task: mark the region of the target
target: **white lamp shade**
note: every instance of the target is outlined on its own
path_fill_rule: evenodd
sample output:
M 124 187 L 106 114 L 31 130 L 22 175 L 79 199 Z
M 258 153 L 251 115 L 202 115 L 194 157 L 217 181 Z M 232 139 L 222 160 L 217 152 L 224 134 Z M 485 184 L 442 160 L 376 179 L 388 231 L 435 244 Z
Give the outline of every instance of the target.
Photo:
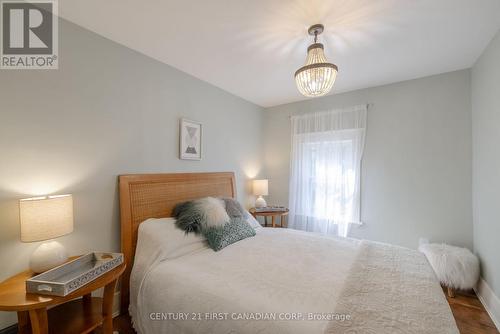
M 260 180 L 253 180 L 253 194 L 259 196 L 267 196 L 268 194 L 268 181 L 267 179 L 264 179 Z
M 21 241 L 28 242 L 47 240 L 71 233 L 73 230 L 73 204 L 72 195 L 60 195 L 58 196 L 53 196 L 29 198 L 20 200 L 20 214 L 21 236 Z

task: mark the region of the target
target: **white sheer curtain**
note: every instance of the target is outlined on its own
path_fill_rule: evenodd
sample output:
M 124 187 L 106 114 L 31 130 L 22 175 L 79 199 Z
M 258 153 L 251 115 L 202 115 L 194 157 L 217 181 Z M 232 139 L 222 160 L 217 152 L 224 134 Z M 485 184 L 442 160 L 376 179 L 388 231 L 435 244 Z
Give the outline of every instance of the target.
M 363 105 L 340 110 L 312 113 L 291 117 L 292 141 L 290 189 L 289 202 L 290 209 L 289 226 L 292 228 L 326 234 L 333 234 L 344 237 L 348 235 L 350 223 L 360 223 L 360 173 L 365 137 L 367 106 Z

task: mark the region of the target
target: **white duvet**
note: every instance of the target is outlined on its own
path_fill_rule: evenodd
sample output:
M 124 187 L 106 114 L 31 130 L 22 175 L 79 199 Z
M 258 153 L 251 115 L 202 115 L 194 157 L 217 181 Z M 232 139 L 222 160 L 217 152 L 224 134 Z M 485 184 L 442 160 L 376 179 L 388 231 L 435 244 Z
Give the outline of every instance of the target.
M 175 228 L 173 219 L 154 219 L 141 223 L 135 261 L 131 278 L 131 300 L 130 311 L 135 328 L 140 333 L 310 333 L 337 332 L 354 329 L 353 333 L 378 333 L 370 330 L 371 321 L 380 322 L 381 315 L 377 313 L 377 298 L 381 302 L 404 300 L 407 305 L 409 301 L 396 295 L 384 300 L 374 291 L 370 291 L 370 278 L 385 280 L 399 270 L 408 271 L 422 269 L 421 256 L 417 252 L 385 245 L 381 248 L 372 243 L 347 239 L 341 239 L 287 229 L 258 228 L 256 236 L 237 242 L 216 253 L 207 247 L 200 236 L 187 235 Z M 416 278 L 421 282 L 416 293 L 433 296 L 427 299 L 433 306 L 419 309 L 418 300 L 412 305 L 395 306 L 390 309 L 394 314 L 385 314 L 388 323 L 376 328 L 389 328 L 396 320 L 397 330 L 381 331 L 386 333 L 456 333 L 456 328 L 450 310 L 435 278 L 426 265 L 424 273 L 416 276 L 410 272 L 395 276 L 403 279 L 390 282 L 401 286 L 383 290 L 378 282 L 372 285 L 378 290 L 390 294 L 392 290 L 402 293 L 406 284 L 415 284 L 415 278 L 407 280 L 406 276 Z M 398 263 L 393 265 L 382 260 L 377 265 L 383 270 L 388 271 L 390 275 L 378 275 L 366 269 L 378 270 L 358 257 L 370 258 L 371 248 L 385 251 L 390 256 L 378 256 Z M 415 327 L 424 331 L 413 331 L 411 322 L 406 325 L 405 307 L 413 312 L 409 319 L 423 317 L 431 326 L 435 326 L 434 318 L 443 323 L 439 328 Z M 401 265 L 408 260 L 419 264 L 400 269 Z M 359 301 L 367 304 L 365 308 L 353 307 Z M 404 254 L 395 260 L 391 253 Z M 357 285 L 353 280 L 363 281 L 363 286 Z M 379 319 L 371 319 L 372 314 Z

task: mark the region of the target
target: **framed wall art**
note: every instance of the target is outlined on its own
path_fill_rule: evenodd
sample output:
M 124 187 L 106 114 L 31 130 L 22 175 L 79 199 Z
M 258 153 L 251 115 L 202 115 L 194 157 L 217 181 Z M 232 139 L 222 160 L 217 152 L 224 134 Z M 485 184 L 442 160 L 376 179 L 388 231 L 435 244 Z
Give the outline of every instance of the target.
M 182 118 L 180 121 L 180 138 L 179 143 L 180 159 L 187 160 L 201 160 L 202 138 L 202 124 L 198 122 L 187 119 Z

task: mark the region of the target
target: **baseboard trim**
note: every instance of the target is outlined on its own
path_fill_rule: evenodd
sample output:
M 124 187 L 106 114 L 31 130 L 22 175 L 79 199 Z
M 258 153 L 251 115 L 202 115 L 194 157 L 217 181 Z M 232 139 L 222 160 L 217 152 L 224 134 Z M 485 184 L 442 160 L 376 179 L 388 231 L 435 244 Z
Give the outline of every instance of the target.
M 17 334 L 18 332 L 18 328 L 17 323 L 15 324 L 0 330 L 0 334 Z
M 121 296 L 119 290 L 117 293 L 116 291 L 114 295 L 113 308 L 113 312 L 112 314 L 113 318 L 119 316 L 120 314 L 120 308 Z
M 500 330 L 500 299 L 495 295 L 493 291 L 489 286 L 485 280 L 481 277 L 476 287 L 474 290 L 479 299 L 485 308 L 487 312 L 497 328 Z

